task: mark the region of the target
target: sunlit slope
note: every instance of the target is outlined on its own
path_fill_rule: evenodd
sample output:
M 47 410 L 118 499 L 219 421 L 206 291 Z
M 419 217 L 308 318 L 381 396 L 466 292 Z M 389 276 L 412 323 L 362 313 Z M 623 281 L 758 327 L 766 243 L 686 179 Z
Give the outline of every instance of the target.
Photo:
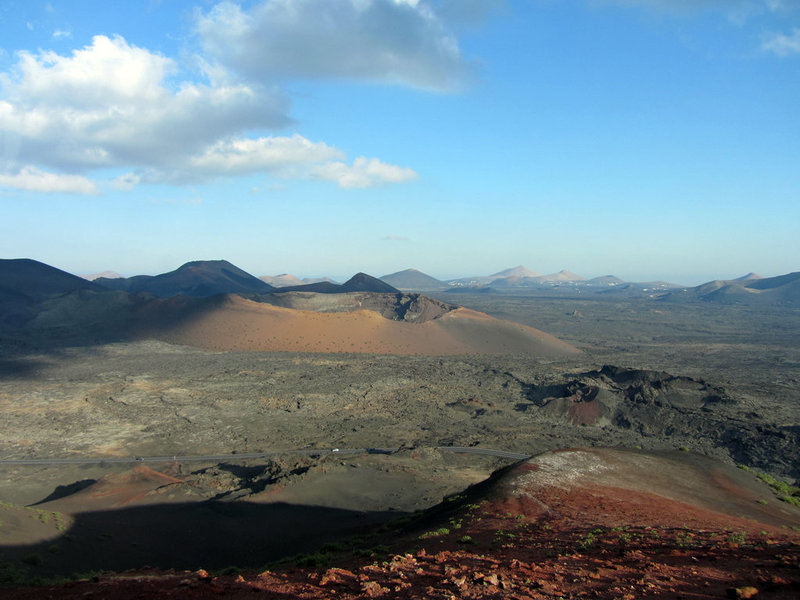
M 250 301 L 237 296 L 227 296 L 173 323 L 163 316 L 154 314 L 142 323 L 136 337 L 153 337 L 164 341 L 215 350 L 330 352 L 443 355 L 454 354 L 527 354 L 542 357 L 554 357 L 579 353 L 577 349 L 541 331 L 519 324 L 499 320 L 482 313 L 463 308 L 456 309 L 439 318 L 420 323 L 390 320 L 373 311 L 366 310 L 338 313 L 324 313 L 284 308 Z M 147 323 L 158 323 L 158 327 L 150 327 Z

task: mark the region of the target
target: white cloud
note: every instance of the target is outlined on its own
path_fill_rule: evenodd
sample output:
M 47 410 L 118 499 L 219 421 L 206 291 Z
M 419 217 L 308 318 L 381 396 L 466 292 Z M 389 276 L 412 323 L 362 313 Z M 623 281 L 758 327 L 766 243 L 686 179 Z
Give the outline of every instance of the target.
M 60 39 L 71 38 L 72 36 L 72 32 L 67 30 L 62 30 L 58 29 L 53 32 L 52 36 L 56 39 Z
M 196 26 L 207 52 L 227 67 L 256 80 L 274 80 L 278 78 L 341 78 L 404 85 L 427 90 L 450 91 L 462 85 L 471 68 L 461 55 L 457 40 L 427 2 L 404 0 L 263 0 L 247 11 L 232 2 L 220 2 L 207 13 L 196 12 Z
M 386 183 L 398 183 L 412 180 L 417 178 L 417 173 L 412 169 L 386 164 L 375 158 L 369 159 L 365 157 L 358 157 L 351 166 L 341 162 L 333 162 L 318 166 L 313 170 L 313 174 L 319 178 L 334 181 L 341 187 L 348 188 L 364 188 Z
M 0 76 L 3 95 L 0 99 L 0 133 L 17 137 L 16 155 L 4 157 L 22 164 L 40 163 L 61 170 L 93 169 L 137 165 L 155 169 L 184 162 L 186 157 L 199 152 L 222 137 L 249 129 L 281 126 L 289 122 L 287 115 L 288 102 L 281 94 L 271 90 L 239 84 L 213 86 L 184 82 L 169 86 L 166 78 L 178 69 L 172 60 L 129 44 L 120 37 L 95 36 L 91 45 L 65 56 L 50 52 L 32 53 L 20 52 L 15 70 Z
M 767 38 L 762 44 L 762 50 L 773 53 L 778 56 L 785 57 L 795 54 L 800 54 L 800 28 L 793 28 L 791 34 L 776 33 Z
M 345 158 L 340 150 L 322 142 L 313 142 L 299 135 L 252 137 L 252 132 L 288 125 L 288 99 L 275 88 L 235 81 L 219 66 L 204 70 L 213 75 L 209 84 L 171 80 L 179 68 L 173 60 L 130 44 L 120 37 L 96 36 L 90 45 L 64 56 L 51 52 L 19 52 L 14 70 L 0 74 L 0 139 L 6 139 L 0 150 L 5 173 L 19 171 L 20 176 L 5 176 L 7 182 L 20 181 L 20 189 L 42 189 L 59 181 L 78 193 L 93 193 L 88 179 L 74 175 L 56 175 L 45 171 L 85 174 L 104 169 L 122 169 L 131 171 L 109 182 L 116 189 L 131 189 L 140 183 L 164 182 L 180 184 L 200 182 L 220 177 L 265 172 L 294 177 L 316 177 L 315 168 L 340 169 L 339 176 L 321 177 L 349 187 L 370 185 L 379 181 L 405 181 L 410 171 L 376 161 L 331 167 L 331 161 Z
M 314 143 L 299 135 L 288 137 L 262 137 L 255 139 L 237 139 L 218 142 L 208 148 L 203 154 L 193 157 L 190 162 L 191 166 L 201 169 L 210 169 L 216 172 L 237 174 L 265 170 L 272 170 L 296 164 L 315 163 L 342 156 L 342 152 L 324 143 Z
M 141 181 L 141 175 L 133 172 L 124 174 L 116 179 L 112 180 L 111 185 L 116 188 L 121 190 L 128 191 L 137 186 Z
M 148 180 L 164 180 L 176 183 L 187 183 L 205 179 L 209 177 L 233 176 L 259 172 L 268 172 L 286 176 L 305 177 L 310 169 L 319 164 L 343 156 L 341 151 L 322 142 L 313 142 L 299 135 L 288 137 L 260 137 L 256 139 L 240 138 L 221 140 L 209 146 L 201 153 L 188 157 L 185 163 L 168 172 L 158 170 L 148 175 Z
M 24 167 L 15 175 L 0 174 L 0 186 L 29 191 L 54 193 L 58 192 L 91 195 L 99 193 L 95 184 L 86 177 L 78 175 L 58 174 L 42 171 L 33 167 Z

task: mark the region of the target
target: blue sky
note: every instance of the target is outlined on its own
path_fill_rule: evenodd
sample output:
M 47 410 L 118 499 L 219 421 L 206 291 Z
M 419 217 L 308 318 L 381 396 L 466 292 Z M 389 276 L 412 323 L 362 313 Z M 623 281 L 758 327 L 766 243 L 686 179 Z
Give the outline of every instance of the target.
M 757 272 L 770 276 L 800 270 L 800 0 L 263 0 L 252 2 L 48 2 L 7 0 L 0 7 L 0 257 L 31 257 L 78 274 L 112 269 L 126 275 L 163 273 L 193 259 L 225 258 L 252 273 L 345 278 L 360 270 L 379 276 L 412 266 L 440 278 L 487 274 L 520 264 L 546 274 L 566 268 L 587 277 L 612 273 L 628 280 L 664 279 L 687 284 Z

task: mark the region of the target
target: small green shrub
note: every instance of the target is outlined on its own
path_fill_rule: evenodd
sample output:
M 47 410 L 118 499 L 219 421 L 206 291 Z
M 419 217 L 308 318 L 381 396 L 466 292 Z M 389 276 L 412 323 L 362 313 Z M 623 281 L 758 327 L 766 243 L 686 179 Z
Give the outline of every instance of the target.
M 311 554 L 301 554 L 295 557 L 293 562 L 299 567 L 310 568 L 328 567 L 330 564 L 330 556 L 324 553 L 319 552 Z
M 474 544 L 478 543 L 469 535 L 465 535 L 463 536 L 457 540 L 458 543 L 463 544 Z
M 800 488 L 779 480 L 772 476 L 766 473 L 757 473 L 757 478 L 768 485 L 779 500 L 792 505 L 800 507 Z
M 676 537 L 676 542 L 679 548 L 684 549 L 691 548 L 695 545 L 694 537 L 690 532 L 685 531 L 680 533 Z
M 735 532 L 728 535 L 727 540 L 728 544 L 733 544 L 740 545 L 746 542 L 746 536 L 745 532 L 741 531 L 739 532 Z
M 585 551 L 589 549 L 597 540 L 595 531 L 587 533 L 578 543 L 576 548 L 580 551 Z
M 419 539 L 427 539 L 433 537 L 448 535 L 451 531 L 446 527 L 442 527 L 436 530 L 432 530 L 424 533 L 419 536 Z

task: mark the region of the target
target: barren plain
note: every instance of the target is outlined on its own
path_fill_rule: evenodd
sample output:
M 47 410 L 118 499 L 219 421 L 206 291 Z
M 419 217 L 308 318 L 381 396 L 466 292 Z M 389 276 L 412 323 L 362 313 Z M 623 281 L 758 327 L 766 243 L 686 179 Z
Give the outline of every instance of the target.
M 660 303 L 649 299 L 591 300 L 459 294 L 457 301 L 466 307 L 546 331 L 584 352 L 541 360 L 523 355 L 405 356 L 368 354 L 214 351 L 150 340 L 24 352 L 7 349 L 0 359 L 0 410 L 3 416 L 0 459 L 86 458 L 97 462 L 71 465 L 0 465 L 0 498 L 7 504 L 0 519 L 5 567 L 26 577 L 60 576 L 100 569 L 181 568 L 257 567 L 287 555 L 308 552 L 379 523 L 427 508 L 483 479 L 512 460 L 490 455 L 451 453 L 448 446 L 503 450 L 529 456 L 560 448 L 609 447 L 703 455 L 792 481 L 800 477 L 800 310 L 789 307 L 749 307 Z M 104 463 L 101 458 L 229 454 L 225 461 L 169 461 L 139 465 Z M 268 458 L 236 460 L 236 453 L 271 452 Z M 64 515 L 48 523 L 43 525 L 41 514 Z

